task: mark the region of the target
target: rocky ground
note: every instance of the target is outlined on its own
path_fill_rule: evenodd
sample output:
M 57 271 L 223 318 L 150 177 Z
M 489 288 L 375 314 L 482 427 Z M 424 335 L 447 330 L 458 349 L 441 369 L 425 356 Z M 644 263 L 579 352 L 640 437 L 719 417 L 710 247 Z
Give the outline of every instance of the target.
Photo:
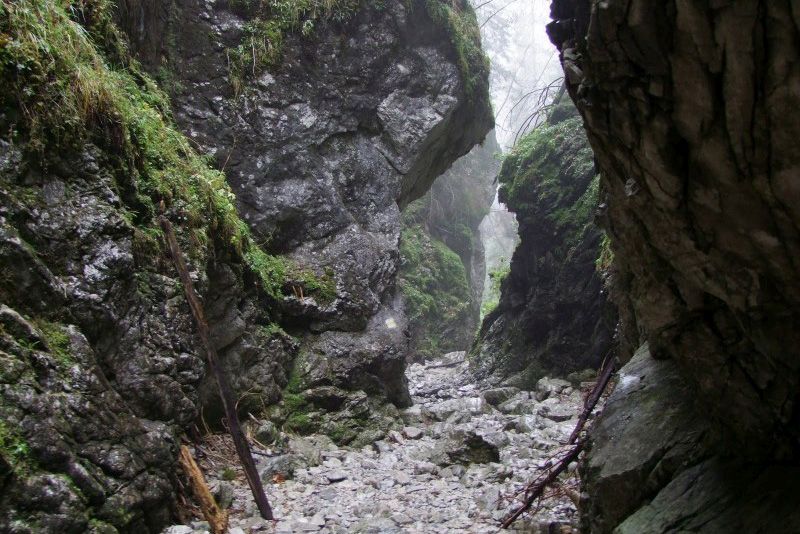
M 403 412 L 403 421 L 385 439 L 358 450 L 335 446 L 326 436 L 277 436 L 274 445 L 253 451 L 278 521 L 274 523 L 260 520 L 243 477 L 221 462 L 213 446 L 197 451 L 212 488 L 223 505 L 230 506 L 230 533 L 239 534 L 251 532 L 396 533 L 497 532 L 500 520 L 514 507 L 513 496 L 547 465 L 574 428 L 581 405 L 581 393 L 563 380 L 542 379 L 533 393 L 510 387 L 490 387 L 477 384 L 468 372 L 463 353 L 451 353 L 441 358 L 408 367 L 407 373 L 414 405 Z M 552 497 L 545 501 L 535 519 L 517 523 L 517 532 L 573 532 L 576 522 L 577 479 L 572 465 L 568 476 Z M 200 520 L 188 526 L 171 526 L 164 534 L 201 534 L 208 526 Z

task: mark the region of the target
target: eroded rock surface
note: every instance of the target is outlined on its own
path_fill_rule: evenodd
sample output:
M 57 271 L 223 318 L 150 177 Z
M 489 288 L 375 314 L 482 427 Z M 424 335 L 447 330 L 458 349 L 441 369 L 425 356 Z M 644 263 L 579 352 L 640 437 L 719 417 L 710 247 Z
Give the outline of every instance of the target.
M 318 22 L 311 36 L 285 35 L 279 64 L 246 80 L 239 96 L 234 96 L 227 55 L 246 37 L 248 19 L 226 3 L 185 1 L 176 3 L 168 16 L 152 5 L 124 12 L 123 23 L 155 72 L 163 62 L 174 70 L 173 106 L 178 124 L 225 169 L 243 217 L 267 250 L 286 254 L 302 268 L 333 279 L 336 293 L 327 300 L 311 294 L 289 295 L 282 304 L 282 324 L 302 339 L 296 376 L 304 389 L 331 386 L 364 391 L 405 407 L 410 401 L 402 378 L 407 346 L 404 312 L 395 295 L 395 279 L 399 264 L 400 209 L 426 192 L 435 178 L 485 137 L 493 123 L 486 97 L 486 74 L 468 94 L 447 29 L 431 20 L 425 2 L 389 2 L 377 7 L 365 4 L 340 21 Z M 228 362 L 231 373 L 257 381 L 261 370 L 245 360 Z M 159 28 L 160 36 L 148 36 L 148 26 Z
M 555 1 L 552 9 L 558 21 L 551 26 L 551 38 L 560 49 L 571 95 L 581 111 L 603 176 L 605 219 L 628 302 L 655 355 L 674 358 L 716 420 L 751 451 L 787 453 L 797 447 L 800 327 L 800 245 L 797 180 L 800 158 L 796 148 L 800 74 L 793 59 L 798 56 L 797 8 L 789 1 L 768 2 L 746 1 L 717 5 L 713 2 L 627 2 L 614 0 L 590 5 L 588 1 Z
M 715 456 L 715 460 L 655 477 L 668 485 L 654 497 L 619 496 L 615 518 L 592 508 L 589 518 L 597 532 L 672 531 L 795 530 L 796 514 L 786 515 L 782 507 L 792 498 L 799 451 L 800 331 L 800 242 L 798 126 L 800 71 L 797 66 L 800 30 L 796 2 L 684 2 L 554 0 L 549 37 L 559 47 L 569 92 L 582 114 L 601 173 L 603 224 L 611 237 L 617 273 L 615 296 L 620 309 L 623 357 L 628 357 L 644 337 L 655 358 L 672 360 L 661 365 L 690 388 L 676 395 L 668 388 L 652 400 L 694 404 L 707 418 L 712 444 L 690 446 L 695 454 Z M 595 451 L 636 448 L 636 440 L 612 420 L 612 410 L 595 437 Z M 760 471 L 776 489 L 748 507 L 742 499 L 754 489 L 734 472 Z M 664 434 L 691 441 L 691 432 L 677 419 Z M 784 526 L 751 525 L 771 514 L 784 518 Z M 633 392 L 627 400 L 635 421 L 642 398 Z M 711 509 L 701 510 L 694 504 L 719 499 Z M 622 515 L 639 508 L 621 524 Z

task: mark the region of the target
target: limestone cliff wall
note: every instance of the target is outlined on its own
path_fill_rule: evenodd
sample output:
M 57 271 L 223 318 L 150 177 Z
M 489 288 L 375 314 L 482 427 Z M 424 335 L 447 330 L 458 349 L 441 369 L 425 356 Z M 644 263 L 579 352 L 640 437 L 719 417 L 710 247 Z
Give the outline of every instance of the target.
M 630 347 L 642 331 L 654 358 L 666 359 L 690 389 L 676 398 L 705 414 L 714 443 L 694 446 L 711 454 L 733 455 L 743 471 L 755 462 L 773 476 L 797 463 L 799 428 L 800 342 L 799 211 L 800 156 L 797 151 L 800 75 L 798 9 L 795 1 L 612 1 L 598 2 L 557 0 L 552 3 L 551 39 L 559 47 L 570 93 L 582 115 L 600 168 L 603 221 L 611 241 L 619 277 L 617 294 Z M 726 471 L 710 467 L 664 477 L 648 493 L 623 504 L 630 512 L 650 501 L 653 507 L 632 524 L 644 529 L 689 521 L 690 510 L 680 511 L 678 493 L 692 487 L 691 480 L 722 480 Z M 736 510 L 730 499 L 713 513 L 709 525 L 745 526 L 745 513 Z M 791 498 L 779 474 L 772 482 L 778 490 L 760 504 L 762 515 Z M 590 513 L 598 531 L 609 531 L 623 519 L 600 507 Z M 611 432 L 594 436 L 597 449 L 608 448 Z M 632 441 L 615 438 L 617 448 L 632 447 Z M 729 498 L 745 486 L 728 485 Z M 638 482 L 652 479 L 650 466 Z
M 212 425 L 218 418 L 214 390 L 195 340 L 195 329 L 159 230 L 160 213 L 172 221 L 203 299 L 215 342 L 241 398 L 242 411 L 260 410 L 285 398 L 288 384 L 337 384 L 365 424 L 387 401 L 408 401 L 402 375 L 406 343 L 403 317 L 393 303 L 401 206 L 425 192 L 432 179 L 491 128 L 489 111 L 459 58 L 450 33 L 432 11 L 395 6 L 357 11 L 303 39 L 287 31 L 281 69 L 247 78 L 237 97 L 230 83 L 225 54 L 246 30 L 241 17 L 221 2 L 122 2 L 118 9 L 103 0 L 74 6 L 39 0 L 25 0 L 0 6 L 0 500 L 0 532 L 159 532 L 175 507 L 177 445 L 202 412 Z M 115 19 L 133 35 L 133 50 L 142 45 L 145 64 L 175 98 L 171 102 L 130 55 Z M 164 43 L 182 54 L 164 71 L 159 51 Z
M 180 0 L 166 8 L 129 1 L 121 19 L 153 72 L 168 70 L 176 121 L 198 146 L 225 169 L 244 219 L 267 251 L 285 255 L 303 269 L 329 278 L 336 290 L 325 299 L 301 286 L 302 293 L 288 294 L 277 303 L 281 324 L 301 342 L 293 383 L 297 390 L 334 387 L 338 405 L 350 390 L 362 390 L 402 406 L 410 403 L 403 373 L 407 347 L 404 313 L 396 296 L 395 279 L 399 263 L 400 209 L 426 192 L 435 178 L 485 137 L 493 122 L 488 104 L 487 73 L 472 12 L 465 2 L 441 3 L 465 21 L 457 33 L 430 8 L 438 2 L 391 2 L 377 7 L 365 2 L 334 2 L 334 12 L 316 21 L 310 33 L 286 32 L 281 42 L 281 53 L 273 65 L 248 64 L 245 74 L 231 72 L 231 54 L 252 35 L 262 13 L 239 9 L 236 4 Z M 232 373 L 242 376 L 262 373 L 242 360 L 230 361 Z M 473 47 L 472 56 L 459 56 L 467 45 Z

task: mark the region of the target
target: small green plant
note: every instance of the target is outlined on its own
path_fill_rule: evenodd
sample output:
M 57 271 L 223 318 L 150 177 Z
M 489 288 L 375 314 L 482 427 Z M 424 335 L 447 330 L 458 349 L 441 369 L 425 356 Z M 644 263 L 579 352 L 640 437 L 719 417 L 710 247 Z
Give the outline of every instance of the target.
M 316 426 L 311 419 L 308 414 L 300 412 L 296 412 L 289 415 L 289 416 L 284 423 L 283 428 L 288 431 L 300 434 L 308 434 L 313 432 L 316 430 Z
M 60 364 L 67 366 L 73 364 L 73 359 L 70 348 L 71 344 L 70 338 L 64 327 L 61 325 L 40 319 L 34 321 L 37 327 L 42 334 L 49 350 Z
M 24 470 L 30 468 L 30 448 L 26 440 L 16 431 L 8 427 L 4 421 L 0 420 L 0 454 L 5 462 L 15 471 Z
M 231 467 L 224 467 L 221 473 L 221 478 L 226 481 L 232 481 L 237 478 L 237 474 L 236 470 Z
M 282 327 L 277 323 L 272 322 L 265 326 L 260 327 L 260 332 L 262 336 L 268 339 L 275 337 L 280 337 L 288 335 Z
M 490 280 L 489 291 L 481 306 L 481 320 L 498 306 L 501 295 L 501 291 L 502 283 L 510 273 L 510 264 L 506 258 L 501 258 L 499 266 L 488 274 Z
M 314 31 L 316 26 L 326 20 L 341 22 L 351 17 L 359 5 L 360 0 L 235 0 L 230 4 L 233 9 L 250 18 L 243 30 L 243 37 L 239 45 L 227 51 L 229 70 L 229 78 L 235 94 L 240 94 L 247 78 L 257 76 L 265 69 L 279 63 L 281 59 L 286 35 L 296 31 L 306 37 Z
M 604 232 L 602 236 L 599 253 L 595 263 L 596 268 L 600 273 L 606 272 L 610 269 L 614 261 L 614 254 L 611 245 L 611 240 L 607 233 Z
M 466 270 L 459 256 L 442 242 L 428 235 L 422 225 L 413 225 L 402 230 L 400 245 L 401 266 L 399 280 L 399 286 L 406 302 L 406 312 L 414 328 L 419 330 L 415 332 L 414 349 L 420 357 L 431 357 L 448 348 L 453 341 L 443 334 L 443 331 L 451 330 L 469 319 L 472 295 Z

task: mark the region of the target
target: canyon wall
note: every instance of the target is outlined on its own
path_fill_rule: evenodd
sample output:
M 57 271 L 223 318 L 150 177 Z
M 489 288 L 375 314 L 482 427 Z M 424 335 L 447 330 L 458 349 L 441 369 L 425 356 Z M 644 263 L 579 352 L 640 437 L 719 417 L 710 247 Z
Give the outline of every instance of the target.
M 423 360 L 436 357 L 448 352 L 468 350 L 478 327 L 486 266 L 479 227 L 491 206 L 495 192 L 496 179 L 500 164 L 498 160 L 500 148 L 492 132 L 482 145 L 476 146 L 470 153 L 460 159 L 444 174 L 438 178 L 425 196 L 409 205 L 403 214 L 403 230 L 401 236 L 401 265 L 399 283 L 406 302 L 411 342 L 410 360 Z
M 195 328 L 163 240 L 159 216 L 172 222 L 207 310 L 213 340 L 236 389 L 241 413 L 258 413 L 282 400 L 277 418 L 288 429 L 302 430 L 324 408 L 349 410 L 336 435 L 345 442 L 364 432 L 380 432 L 381 414 L 410 402 L 403 379 L 407 341 L 394 281 L 399 261 L 400 208 L 426 191 L 433 179 L 491 130 L 483 56 L 463 51 L 480 49 L 474 18 L 461 3 L 415 2 L 377 8 L 342 2 L 343 14 L 306 32 L 309 13 L 284 33 L 280 64 L 243 73 L 228 62 L 244 37 L 252 37 L 256 20 L 236 6 L 203 2 L 92 2 L 68 9 L 62 3 L 28 0 L 0 5 L 0 266 L 0 487 L 0 530 L 18 532 L 159 532 L 175 510 L 177 448 L 184 433 L 200 419 L 219 425 L 219 403 L 196 341 Z M 171 102 L 128 52 L 119 24 L 131 38 L 131 48 L 174 98 Z M 286 414 L 288 397 L 296 414 Z
M 511 260 L 510 269 L 502 282 L 499 303 L 495 309 L 487 313 L 472 351 L 473 362 L 484 372 L 511 378 L 515 385 L 532 388 L 542 376 L 566 376 L 572 372 L 597 368 L 610 348 L 616 317 L 604 287 L 601 260 L 602 231 L 593 223 L 598 197 L 598 183 L 592 153 L 576 110 L 566 96 L 551 111 L 546 123 L 522 139 L 506 157 L 501 168 L 499 198 L 518 219 L 520 240 Z
M 488 103 L 487 63 L 483 55 L 474 15 L 466 2 L 416 2 L 379 5 L 349 1 L 332 2 L 329 13 L 309 14 L 302 32 L 279 26 L 285 14 L 270 9 L 271 3 L 217 3 L 181 0 L 167 7 L 127 4 L 120 18 L 142 60 L 154 74 L 169 82 L 176 121 L 203 153 L 209 154 L 228 177 L 241 215 L 267 252 L 282 255 L 323 283 L 294 283 L 273 308 L 280 326 L 300 343 L 288 386 L 296 402 L 272 413 L 278 420 L 289 418 L 295 430 L 303 432 L 318 428 L 352 439 L 363 428 L 366 442 L 391 422 L 392 407 L 384 418 L 380 398 L 400 407 L 410 404 L 404 374 L 408 345 L 407 320 L 394 282 L 399 268 L 400 210 L 426 192 L 437 176 L 484 138 L 494 123 Z M 225 360 L 231 374 L 253 384 L 264 374 L 256 359 L 236 358 Z M 326 417 L 329 410 L 355 414 L 333 423 Z M 280 44 L 280 54 L 258 48 L 264 40 Z M 213 410 L 213 387 L 207 387 L 206 405 Z M 282 32 L 279 40 L 269 32 Z
M 623 318 L 624 362 L 641 339 L 650 342 L 622 372 L 620 383 L 594 437 L 584 482 L 596 501 L 585 506 L 586 529 L 595 532 L 665 532 L 679 529 L 714 532 L 759 530 L 788 532 L 798 530 L 798 513 L 784 508 L 796 493 L 800 387 L 800 278 L 797 271 L 800 264 L 800 157 L 796 148 L 800 105 L 799 16 L 795 1 L 607 1 L 557 0 L 552 3 L 551 39 L 559 47 L 570 94 L 581 112 L 601 174 L 601 220 L 611 239 L 617 276 L 615 295 Z M 650 418 L 647 398 L 665 405 L 682 405 L 694 415 L 679 416 L 645 447 L 641 445 L 642 433 L 628 430 L 640 419 Z M 632 493 L 609 494 L 611 483 L 640 488 Z M 701 414 L 706 435 L 698 440 L 695 424 L 688 423 Z M 615 407 L 627 404 L 631 418 L 617 418 Z M 658 394 L 650 396 L 639 391 L 657 382 Z M 696 503 L 714 501 L 716 506 L 700 511 Z M 610 456 L 626 460 L 611 467 Z M 692 506 L 683 501 L 689 494 L 695 497 Z

